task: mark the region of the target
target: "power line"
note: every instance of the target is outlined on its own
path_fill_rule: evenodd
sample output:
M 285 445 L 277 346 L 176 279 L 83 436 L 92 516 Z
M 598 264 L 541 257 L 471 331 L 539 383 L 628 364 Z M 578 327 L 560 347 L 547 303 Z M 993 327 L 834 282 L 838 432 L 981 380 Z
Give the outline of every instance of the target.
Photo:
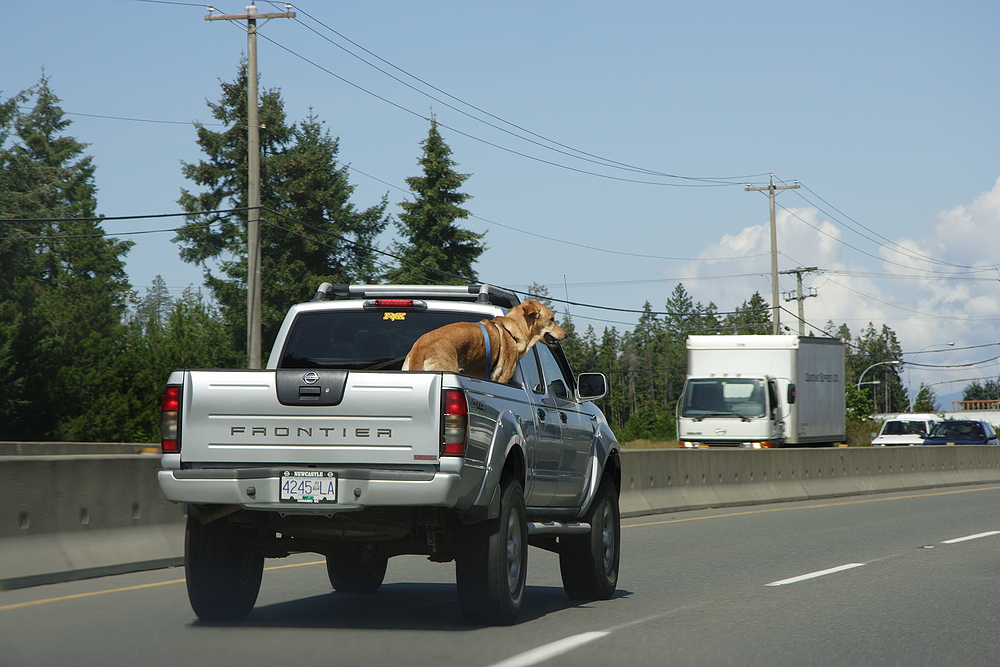
M 918 271 L 933 275 L 942 275 L 947 276 L 963 274 L 947 273 L 930 269 L 922 269 L 892 261 L 865 251 L 821 229 L 803 218 L 793 211 L 780 205 L 777 205 L 791 217 L 799 221 L 824 236 L 861 254 L 883 263 L 903 268 L 909 271 Z M 974 272 L 981 272 L 997 270 L 996 266 L 983 266 L 977 267 L 965 266 L 961 266 L 935 260 L 935 263 L 961 268 L 974 269 Z
M 999 265 L 974 266 L 956 264 L 931 257 L 904 247 L 859 222 L 841 211 L 805 185 L 802 186 L 818 199 L 855 225 L 885 242 L 891 248 L 887 248 L 909 258 L 952 267 L 979 270 L 995 270 Z M 830 217 L 836 220 L 837 218 L 804 197 L 801 193 L 797 193 L 805 201 Z M 875 242 L 874 240 L 855 230 L 851 230 L 869 241 Z
M 146 214 L 123 216 L 112 216 L 45 218 L 0 218 L 0 221 L 23 222 L 38 222 L 42 223 L 53 222 L 98 222 L 120 220 L 153 219 L 157 218 L 180 217 L 228 213 L 233 213 L 241 211 L 247 211 L 249 207 L 236 207 L 225 209 L 206 210 L 191 212 L 187 212 L 156 214 Z
M 731 182 L 667 183 L 659 181 L 649 181 L 615 176 L 570 166 L 528 154 L 470 134 L 450 125 L 438 121 L 438 126 L 477 142 L 526 159 L 573 172 L 621 182 L 668 187 L 723 187 L 740 185 L 742 182 Z M 300 54 L 263 34 L 258 35 L 277 47 L 358 90 L 411 115 L 424 120 L 428 120 L 424 115 L 403 106 L 365 88 L 345 78 L 314 61 Z
M 388 72 L 325 36 L 298 19 L 295 21 L 321 38 L 387 76 L 416 92 L 474 120 L 505 133 L 538 146 L 567 156 L 608 167 L 650 175 L 683 180 L 697 181 L 722 185 L 733 185 L 740 181 L 762 175 L 758 174 L 727 177 L 698 177 L 673 174 L 631 165 L 575 148 L 544 136 L 500 117 L 455 96 L 399 67 L 349 38 L 300 8 L 296 7 L 298 11 L 353 46 L 406 76 L 435 91 L 479 113 L 552 145 L 547 145 L 523 136 L 478 117 L 454 106 L 426 92 Z M 268 2 L 274 6 L 278 3 Z
M 386 251 L 341 236 L 263 206 L 261 210 L 324 235 L 359 247 L 424 269 L 433 271 L 449 277 L 461 279 L 470 282 L 475 282 L 473 279 L 405 259 Z M 658 311 L 622 308 L 597 305 L 544 296 L 547 299 L 553 302 L 605 311 L 626 313 L 671 316 L 689 316 L 697 313 L 681 313 L 669 311 Z M 331 247 L 327 244 L 296 231 L 269 221 L 268 223 L 282 230 L 310 240 L 315 243 Z M 770 311 L 770 307 L 763 309 L 751 309 L 731 311 L 712 311 L 714 315 L 741 314 Z M 535 297 L 540 296 L 517 290 L 511 290 L 517 293 Z M 490 283 L 504 287 L 498 283 Z
M 807 187 L 803 186 L 817 198 L 856 226 L 870 233 L 872 237 L 862 233 L 802 195 L 797 193 L 805 202 L 860 237 L 875 244 L 880 247 L 912 260 L 961 269 L 968 269 L 975 272 L 992 271 L 997 269 L 1000 265 L 961 265 L 934 258 L 930 256 L 911 250 L 881 235 L 841 212 Z M 892 261 L 869 253 L 825 232 L 807 221 L 789 209 L 782 207 L 789 215 L 797 219 L 818 232 L 851 249 L 877 260 L 913 271 L 923 271 L 933 273 L 940 273 L 929 269 L 922 269 Z M 884 244 L 875 239 L 881 240 Z
M 137 122 L 155 124 L 182 125 L 209 126 L 226 126 L 222 123 L 203 123 L 199 121 L 182 121 L 149 119 L 110 115 L 63 111 L 64 115 L 120 121 Z M 18 109 L 22 111 L 31 111 L 28 107 L 19 106 Z
M 524 230 L 488 219 L 476 214 L 470 214 L 470 218 L 479 220 L 487 224 L 493 225 L 530 236 L 562 244 L 602 253 L 642 258 L 695 262 L 743 260 L 744 259 L 765 256 L 765 253 L 732 257 L 686 258 L 620 251 L 592 246 Z M 352 165 L 344 165 L 350 170 L 379 182 L 389 187 L 400 191 L 409 196 L 410 191 L 384 180 L 378 178 L 358 169 Z
M 153 4 L 175 5 L 205 8 L 212 6 L 202 3 L 196 3 L 182 2 L 171 0 L 133 0 L 131 1 Z

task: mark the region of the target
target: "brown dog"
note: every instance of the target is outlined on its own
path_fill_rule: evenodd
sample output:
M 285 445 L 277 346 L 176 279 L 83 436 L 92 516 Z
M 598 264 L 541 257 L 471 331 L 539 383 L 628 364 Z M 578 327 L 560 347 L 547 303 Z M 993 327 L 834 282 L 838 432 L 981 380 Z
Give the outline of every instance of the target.
M 532 345 L 540 341 L 552 346 L 566 337 L 566 332 L 556 323 L 553 312 L 538 301 L 528 300 L 509 309 L 507 315 L 482 320 L 490 342 L 490 380 L 507 384 L 513 375 L 518 360 L 524 357 Z M 417 340 L 404 360 L 402 370 L 450 371 L 486 377 L 486 345 L 483 331 L 478 323 L 456 322 L 428 332 Z

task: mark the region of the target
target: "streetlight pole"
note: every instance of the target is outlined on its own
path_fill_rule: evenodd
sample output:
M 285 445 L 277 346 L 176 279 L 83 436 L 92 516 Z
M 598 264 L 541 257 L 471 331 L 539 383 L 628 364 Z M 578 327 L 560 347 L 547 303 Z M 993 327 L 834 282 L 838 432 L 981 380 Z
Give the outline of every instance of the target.
M 873 364 L 865 369 L 861 374 L 857 383 L 857 389 L 860 391 L 861 381 L 866 373 L 873 368 L 877 366 L 884 365 L 899 365 L 904 362 L 897 360 L 893 360 L 891 361 L 884 361 Z
M 893 360 L 889 361 L 878 362 L 870 366 L 863 371 L 859 377 L 857 385 L 857 390 L 860 391 L 862 380 L 867 371 L 875 367 L 882 365 L 899 365 L 904 362 L 897 360 Z M 874 408 L 878 406 L 873 405 Z
M 918 355 L 931 347 L 938 345 L 942 345 L 951 347 L 955 347 L 955 342 L 950 341 L 943 343 L 933 343 L 928 345 L 914 353 L 910 363 L 913 364 L 917 355 Z M 907 393 L 910 398 L 908 408 L 909 412 L 913 412 L 913 408 L 914 398 L 911 392 L 911 371 L 907 368 Z

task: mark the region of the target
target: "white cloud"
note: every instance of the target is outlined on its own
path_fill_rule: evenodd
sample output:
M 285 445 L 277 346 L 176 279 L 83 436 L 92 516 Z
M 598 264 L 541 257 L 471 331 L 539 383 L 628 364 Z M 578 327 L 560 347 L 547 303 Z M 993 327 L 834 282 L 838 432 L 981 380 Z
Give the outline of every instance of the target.
M 971 202 L 938 213 L 924 238 L 915 233 L 875 248 L 870 242 L 850 235 L 849 245 L 882 258 L 881 262 L 846 246 L 840 223 L 824 218 L 815 207 L 780 209 L 776 215 L 780 270 L 817 266 L 822 272 L 805 275 L 804 286 L 817 288 L 818 297 L 804 300 L 806 321 L 822 328 L 830 319 L 837 325 L 844 323 L 856 334 L 871 322 L 878 328 L 885 324 L 895 331 L 905 353 L 921 351 L 917 363 L 941 365 L 969 363 L 987 359 L 1000 353 L 1000 271 L 987 267 L 1000 266 L 1000 177 L 991 190 L 982 193 Z M 739 305 L 757 291 L 770 303 L 770 225 L 765 219 L 762 224 L 745 227 L 738 233 L 725 235 L 701 251 L 700 260 L 684 267 L 687 274 L 701 278 L 726 275 L 729 279 L 687 281 L 684 285 L 697 301 L 714 303 L 723 311 Z M 910 368 L 913 392 L 921 382 L 935 383 L 953 379 L 959 382 L 935 386 L 945 409 L 950 409 L 950 400 L 972 378 L 996 376 L 1000 371 L 1000 363 L 946 371 Z M 778 283 L 784 293 L 795 289 L 795 276 L 781 276 Z M 795 329 L 795 319 L 785 311 L 781 321 Z M 781 301 L 787 311 L 796 312 L 798 303 Z M 997 344 L 997 347 L 958 348 Z

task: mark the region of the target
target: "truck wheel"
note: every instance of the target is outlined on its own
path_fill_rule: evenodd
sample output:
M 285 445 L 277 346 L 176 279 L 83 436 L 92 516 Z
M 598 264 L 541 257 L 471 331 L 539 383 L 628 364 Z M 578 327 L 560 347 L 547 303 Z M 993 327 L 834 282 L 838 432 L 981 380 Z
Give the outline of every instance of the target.
M 263 554 L 252 549 L 250 530 L 224 518 L 204 525 L 189 515 L 186 528 L 185 554 L 186 584 L 191 605 L 199 619 L 207 621 L 230 621 L 245 618 L 254 607 L 261 583 L 264 561 Z
M 465 527 L 460 531 L 456 559 L 456 573 L 459 604 L 464 617 L 471 623 L 482 625 L 509 625 L 514 623 L 520 610 L 524 594 L 527 566 L 527 528 L 525 504 L 521 482 L 510 475 L 505 475 L 501 481 L 500 516 L 498 520 L 491 520 Z
M 348 544 L 342 546 L 335 552 L 327 555 L 326 559 L 327 571 L 330 583 L 337 592 L 352 594 L 371 594 L 377 591 L 383 582 L 386 571 L 388 556 L 380 555 L 372 544 Z
M 571 599 L 580 600 L 609 599 L 614 593 L 617 586 L 620 556 L 620 516 L 617 491 L 611 478 L 605 475 L 584 520 L 592 525 L 588 535 L 560 536 L 560 568 L 565 592 Z

